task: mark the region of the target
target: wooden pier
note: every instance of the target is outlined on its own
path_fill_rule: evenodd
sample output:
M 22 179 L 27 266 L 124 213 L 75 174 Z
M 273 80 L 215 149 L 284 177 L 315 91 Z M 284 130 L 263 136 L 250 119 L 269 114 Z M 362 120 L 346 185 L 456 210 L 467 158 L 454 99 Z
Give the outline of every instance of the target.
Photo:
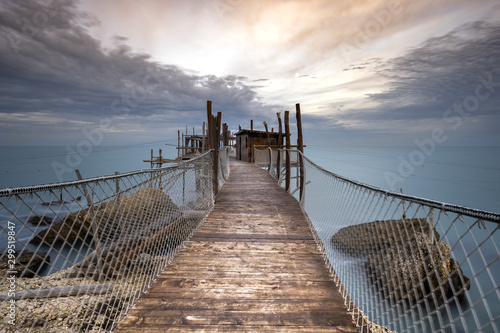
M 230 177 L 220 191 L 214 209 L 205 222 L 146 293 L 119 324 L 115 332 L 358 332 L 317 248 L 306 221 L 296 200 L 279 187 L 269 174 L 255 165 L 232 160 Z

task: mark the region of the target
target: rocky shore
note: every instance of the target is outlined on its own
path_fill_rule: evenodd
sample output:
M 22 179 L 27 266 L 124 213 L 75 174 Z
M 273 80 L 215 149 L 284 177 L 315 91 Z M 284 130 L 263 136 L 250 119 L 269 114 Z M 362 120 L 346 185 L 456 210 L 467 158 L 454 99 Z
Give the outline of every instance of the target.
M 167 213 L 172 216 L 180 210 L 172 201 L 169 196 L 159 189 L 153 188 L 142 188 L 136 192 L 108 202 L 104 202 L 93 207 L 93 213 L 87 209 L 83 209 L 73 213 L 69 214 L 61 220 L 54 223 L 48 228 L 43 230 L 33 237 L 31 243 L 38 244 L 43 243 L 47 244 L 62 243 L 72 243 L 78 240 L 82 241 L 89 237 L 92 237 L 94 232 L 98 232 L 100 238 L 108 239 L 120 237 L 124 233 L 134 230 L 138 227 L 145 228 L 156 220 Z
M 412 302 L 431 297 L 441 301 L 454 296 L 463 299 L 466 290 L 470 289 L 470 281 L 463 273 L 457 261 L 451 257 L 450 247 L 441 240 L 439 234 L 425 219 L 419 218 L 383 221 L 378 221 L 346 227 L 339 230 L 332 238 L 332 243 L 339 249 L 353 255 L 367 257 L 366 265 L 374 283 L 382 289 L 385 296 L 397 300 L 403 299 Z
M 4 318 L 4 327 L 9 332 L 27 331 L 34 332 L 76 332 L 80 331 L 99 332 L 109 330 L 167 264 L 178 247 L 200 224 L 207 212 L 207 201 L 200 202 L 184 207 L 181 211 L 163 191 L 153 188 L 143 188 L 132 194 L 94 206 L 91 212 L 87 209 L 71 213 L 34 236 L 32 243 L 38 244 L 43 243 L 58 249 L 67 244 L 89 239 L 100 243 L 99 247 L 79 262 L 66 269 L 47 276 L 41 277 L 37 275 L 40 267 L 50 261 L 48 255 L 25 250 L 16 254 L 18 276 L 15 280 L 15 325 L 6 324 L 9 318 Z M 1 283 L 0 288 L 0 311 L 8 313 L 12 295 L 10 283 Z M 7 268 L 7 261 L 0 260 L 0 271 Z
M 143 267 L 143 269 L 132 270 L 120 277 L 106 280 L 102 283 L 113 287 L 94 294 L 80 293 L 75 296 L 53 295 L 55 297 L 29 298 L 16 300 L 16 314 L 15 325 L 7 325 L 7 332 L 19 332 L 31 328 L 30 332 L 75 332 L 85 330 L 92 332 L 101 332 L 109 329 L 113 324 L 124 312 L 135 298 L 139 296 L 146 282 L 152 277 L 150 270 L 164 266 L 166 262 L 164 256 L 153 256 L 142 254 L 133 261 L 132 265 Z M 31 290 L 58 289 L 72 286 L 77 289 L 81 287 L 97 284 L 91 277 L 81 278 L 67 278 L 71 269 L 67 269 L 45 277 L 25 278 L 16 278 L 16 290 L 22 291 Z M 0 312 L 8 313 L 9 301 L 0 301 Z M 0 293 L 4 295 L 9 292 L 8 284 L 1 284 Z M 8 318 L 3 320 L 6 324 Z

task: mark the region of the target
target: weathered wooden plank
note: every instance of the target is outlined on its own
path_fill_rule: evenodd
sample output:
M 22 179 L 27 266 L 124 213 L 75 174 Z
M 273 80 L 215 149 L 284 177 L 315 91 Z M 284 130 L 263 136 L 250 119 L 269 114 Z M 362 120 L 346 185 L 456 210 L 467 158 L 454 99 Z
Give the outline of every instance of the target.
M 206 333 L 225 332 L 231 333 L 246 332 L 273 333 L 287 333 L 291 332 L 302 333 L 319 333 L 323 332 L 336 333 L 353 333 L 358 331 L 355 327 L 337 326 L 300 326 L 258 325 L 216 325 L 168 325 L 168 331 L 173 333 L 178 332 L 184 333 L 187 332 L 202 332 Z M 147 325 L 147 333 L 164 333 L 166 329 L 164 325 Z M 136 333 L 138 329 L 138 326 L 128 324 L 128 326 L 120 326 L 120 332 L 127 333 L 127 332 Z
M 323 310 L 345 312 L 345 307 L 334 300 L 327 299 L 315 300 L 299 300 L 277 299 L 268 299 L 263 306 L 262 300 L 245 300 L 223 299 L 208 298 L 198 299 L 175 299 L 174 303 L 170 298 L 151 297 L 142 299 L 135 305 L 134 309 L 138 312 L 143 310 L 147 311 L 153 308 L 156 310 L 182 310 L 186 308 L 192 309 L 209 310 L 246 311 L 271 311 L 277 313 L 285 313 L 299 309 L 303 312 Z
M 152 287 L 121 322 L 116 331 L 126 332 L 142 330 L 148 332 L 351 332 L 357 331 L 313 238 L 298 203 L 272 180 L 266 172 L 250 164 L 232 161 L 230 177 L 219 193 L 214 209 L 203 225 L 156 281 Z
M 185 247 L 185 251 L 207 251 L 222 252 L 233 251 L 239 253 L 243 251 L 246 251 L 257 254 L 261 252 L 274 252 L 278 251 L 280 253 L 304 253 L 308 254 L 313 253 L 320 253 L 317 248 L 311 245 L 311 241 L 306 241 L 283 243 L 257 244 L 254 242 L 239 241 L 219 243 L 216 244 L 210 241 L 195 241 L 197 242 L 190 241 Z
M 248 311 L 204 310 L 195 309 L 191 311 L 181 310 L 153 310 L 127 317 L 126 322 L 132 325 L 136 325 L 139 330 L 142 326 L 159 325 L 242 325 L 296 326 L 301 325 L 325 326 L 342 325 L 349 325 L 351 320 L 348 316 L 342 315 L 338 312 L 316 311 L 304 312 L 297 310 L 285 313 L 276 313 L 264 310 L 256 311 Z

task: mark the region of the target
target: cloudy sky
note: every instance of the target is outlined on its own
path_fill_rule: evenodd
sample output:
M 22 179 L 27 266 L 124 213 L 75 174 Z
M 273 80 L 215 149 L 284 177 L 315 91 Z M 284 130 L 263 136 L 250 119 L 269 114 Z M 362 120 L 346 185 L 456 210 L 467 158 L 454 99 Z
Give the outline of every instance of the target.
M 213 111 L 222 111 L 224 121 L 233 129 L 249 127 L 251 118 L 259 128 L 264 120 L 276 128 L 276 112 L 286 110 L 295 111 L 295 103 L 301 103 L 306 144 L 363 145 L 413 145 L 416 140 L 447 138 L 439 144 L 460 145 L 500 145 L 500 5 L 497 0 L 208 0 L 175 1 L 171 0 L 63 0 L 51 1 L 16 0 L 0 2 L 0 145 L 71 145 L 90 135 L 102 135 L 102 145 L 131 144 L 177 138 L 177 130 L 190 126 L 200 127 L 206 116 L 206 100 L 213 100 Z

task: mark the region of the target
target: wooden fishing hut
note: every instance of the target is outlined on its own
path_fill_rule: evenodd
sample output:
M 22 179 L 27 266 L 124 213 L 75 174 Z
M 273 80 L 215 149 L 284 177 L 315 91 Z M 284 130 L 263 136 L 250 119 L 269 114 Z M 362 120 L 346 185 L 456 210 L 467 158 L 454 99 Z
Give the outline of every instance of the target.
M 275 132 L 271 132 L 258 130 L 253 130 L 253 128 L 249 130 L 247 129 L 241 129 L 235 133 L 236 141 L 236 159 L 248 162 L 254 162 L 253 151 L 254 147 L 266 147 L 277 148 L 280 143 L 282 145 L 283 142 L 279 143 L 279 133 Z

